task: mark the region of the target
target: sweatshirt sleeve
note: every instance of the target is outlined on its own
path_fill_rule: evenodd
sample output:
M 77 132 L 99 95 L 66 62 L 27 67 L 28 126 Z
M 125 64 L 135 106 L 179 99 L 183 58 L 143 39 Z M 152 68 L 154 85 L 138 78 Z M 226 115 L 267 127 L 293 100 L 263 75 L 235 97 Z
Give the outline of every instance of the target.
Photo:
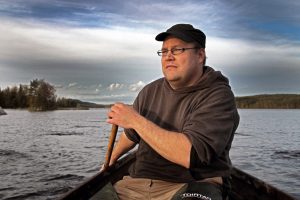
M 140 137 L 136 132 L 134 129 L 124 129 L 125 135 L 126 133 L 127 138 L 136 143 L 139 143 L 140 139 Z M 138 112 L 140 113 L 139 110 L 139 99 L 140 95 L 138 95 L 133 104 L 133 108 Z
M 132 129 L 124 129 L 125 135 L 126 133 L 127 138 L 135 143 L 139 143 L 140 139 L 139 135 Z
M 195 105 L 193 110 L 185 122 L 183 129 L 183 133 L 188 137 L 192 144 L 190 169 L 191 168 L 203 165 L 208 165 L 213 162 L 214 158 L 220 156 L 224 152 L 226 148 L 230 148 L 234 132 L 237 126 L 239 120 L 235 103 L 234 96 L 230 89 L 222 87 L 211 92 L 209 94 L 204 101 L 199 102 L 198 105 Z

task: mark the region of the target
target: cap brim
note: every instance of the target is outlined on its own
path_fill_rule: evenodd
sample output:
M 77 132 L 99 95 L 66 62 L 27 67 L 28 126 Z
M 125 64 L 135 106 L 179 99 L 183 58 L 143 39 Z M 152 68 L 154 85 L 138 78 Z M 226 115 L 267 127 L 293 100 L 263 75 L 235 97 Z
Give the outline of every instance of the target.
M 195 41 L 193 39 L 186 36 L 186 35 L 179 32 L 173 32 L 169 31 L 171 32 L 163 32 L 157 35 L 155 38 L 157 41 L 164 41 L 167 37 L 172 36 L 173 36 L 187 42 L 191 42 Z
M 170 34 L 166 32 L 163 32 L 159 34 L 154 38 L 158 41 L 164 41 L 166 37 L 170 36 Z

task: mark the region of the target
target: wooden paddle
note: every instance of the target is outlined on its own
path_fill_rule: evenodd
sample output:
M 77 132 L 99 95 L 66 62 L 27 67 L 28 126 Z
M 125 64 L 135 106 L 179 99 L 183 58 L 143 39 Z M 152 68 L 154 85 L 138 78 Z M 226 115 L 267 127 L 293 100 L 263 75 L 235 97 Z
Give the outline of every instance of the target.
M 103 170 L 106 171 L 109 166 L 110 161 L 114 145 L 118 129 L 118 126 L 116 125 L 112 125 L 112 127 L 109 140 L 108 149 L 106 153 L 106 157 L 104 166 Z

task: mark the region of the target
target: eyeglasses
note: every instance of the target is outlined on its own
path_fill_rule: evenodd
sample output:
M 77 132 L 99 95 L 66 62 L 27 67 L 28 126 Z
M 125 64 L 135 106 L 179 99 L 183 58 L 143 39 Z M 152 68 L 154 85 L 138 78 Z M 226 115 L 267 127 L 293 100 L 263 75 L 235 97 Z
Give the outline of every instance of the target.
M 158 50 L 157 52 L 158 56 L 167 56 L 168 52 L 171 51 L 171 54 L 174 55 L 178 55 L 182 53 L 186 50 L 193 49 L 200 49 L 200 47 L 195 47 L 191 48 L 173 48 L 170 50 L 166 49 Z

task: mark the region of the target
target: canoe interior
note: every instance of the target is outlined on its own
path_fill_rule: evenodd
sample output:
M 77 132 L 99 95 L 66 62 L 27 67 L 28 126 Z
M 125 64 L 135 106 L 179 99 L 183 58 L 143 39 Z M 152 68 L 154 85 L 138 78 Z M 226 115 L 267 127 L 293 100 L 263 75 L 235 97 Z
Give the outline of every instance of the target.
M 113 184 L 119 180 L 122 179 L 123 176 L 128 174 L 128 169 L 131 164 L 135 161 L 135 154 L 129 154 L 129 155 L 119 160 L 116 164 L 116 165 L 110 168 L 105 172 L 100 172 L 95 175 L 87 180 L 77 187 L 65 194 L 61 199 L 62 200 L 86 200 L 90 199 L 94 195 L 109 182 Z
M 229 195 L 229 200 L 296 200 L 292 196 L 250 175 L 236 168 L 233 168 L 232 173 L 231 180 L 232 190 Z M 121 159 L 115 166 L 111 168 L 106 172 L 100 173 L 100 172 L 95 175 L 80 185 L 64 195 L 60 200 L 85 200 L 90 199 L 94 195 L 109 182 L 113 184 L 122 178 L 123 176 L 128 174 L 128 169 L 131 164 L 135 161 L 135 154 L 133 153 Z
M 231 181 L 232 189 L 230 193 L 230 199 L 235 200 L 290 200 L 296 200 L 292 196 L 278 189 L 271 185 L 266 183 L 261 180 L 242 171 L 236 168 L 233 168 L 231 177 Z

